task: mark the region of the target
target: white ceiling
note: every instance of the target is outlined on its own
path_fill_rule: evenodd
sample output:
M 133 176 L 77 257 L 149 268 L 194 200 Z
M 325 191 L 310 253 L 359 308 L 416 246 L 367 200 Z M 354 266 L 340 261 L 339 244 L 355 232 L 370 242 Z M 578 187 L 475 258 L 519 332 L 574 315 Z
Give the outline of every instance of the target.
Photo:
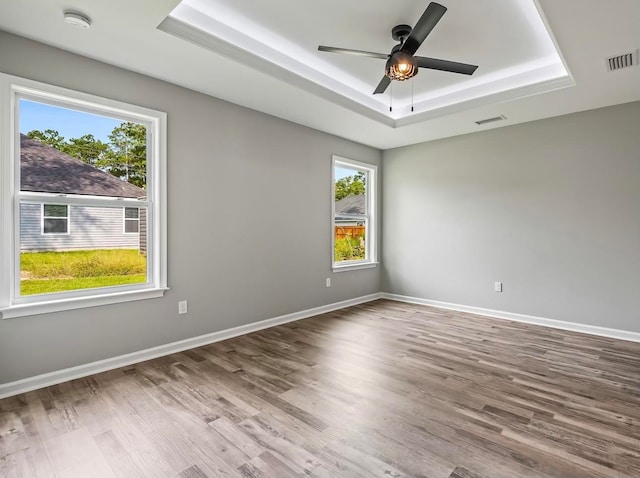
M 473 77 L 424 69 L 411 81 L 392 83 L 393 112 L 389 112 L 390 91 L 376 96 L 370 94 L 383 76 L 384 60 L 318 52 L 318 44 L 387 53 L 394 44 L 389 30 L 398 23 L 415 24 L 429 2 L 424 0 L 349 2 L 330 0 L 303 3 L 292 0 L 183 0 L 56 0 L 0 0 L 0 29 L 197 90 L 219 98 L 382 149 L 389 148 L 605 106 L 640 100 L 640 67 L 607 73 L 604 59 L 640 48 L 640 1 L 636 0 L 439 0 L 448 10 L 416 54 L 480 65 Z M 63 23 L 62 12 L 71 8 L 92 18 L 92 28 L 84 31 Z M 478 127 L 474 121 L 504 115 L 507 120 Z M 412 85 L 414 92 L 415 113 L 410 110 Z

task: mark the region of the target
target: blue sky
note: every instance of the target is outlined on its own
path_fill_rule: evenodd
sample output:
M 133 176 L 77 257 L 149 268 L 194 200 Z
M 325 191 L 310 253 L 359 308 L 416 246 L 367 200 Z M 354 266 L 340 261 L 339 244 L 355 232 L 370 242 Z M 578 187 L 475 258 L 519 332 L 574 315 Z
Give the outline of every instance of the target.
M 77 138 L 87 134 L 93 134 L 95 138 L 108 143 L 108 136 L 114 128 L 120 125 L 123 121 L 111 118 L 45 104 L 27 100 L 20 99 L 20 132 L 26 134 L 30 131 L 52 129 L 58 131 L 60 135 L 66 139 Z
M 338 180 L 348 176 L 353 176 L 355 175 L 357 171 L 350 169 L 335 167 L 335 173 L 334 171 L 335 179 L 336 180 Z

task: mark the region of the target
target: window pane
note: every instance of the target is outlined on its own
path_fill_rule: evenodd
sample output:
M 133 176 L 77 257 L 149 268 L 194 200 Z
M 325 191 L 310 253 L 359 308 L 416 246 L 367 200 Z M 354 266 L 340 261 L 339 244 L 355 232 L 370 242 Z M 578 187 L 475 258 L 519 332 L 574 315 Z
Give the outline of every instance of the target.
M 137 208 L 132 208 L 128 207 L 126 208 L 125 209 L 125 218 L 132 218 L 137 219 L 139 216 L 139 209 Z
M 138 233 L 139 231 L 139 221 L 137 220 L 125 220 L 125 233 Z
M 336 220 L 334 234 L 334 262 L 361 260 L 366 260 L 366 228 L 366 220 L 360 221 L 340 221 Z
M 41 192 L 58 194 L 104 196 L 128 198 L 146 198 L 146 176 L 147 166 L 146 129 L 144 125 L 80 111 L 28 100 L 20 99 L 20 157 L 21 191 Z
M 334 170 L 335 186 L 336 216 L 349 215 L 364 215 L 368 214 L 367 207 L 367 188 L 368 172 L 356 169 L 336 166 Z
M 67 218 L 67 205 L 59 205 L 45 204 L 43 209 L 45 217 L 62 217 Z
M 62 234 L 67 233 L 67 229 L 68 221 L 67 219 L 61 219 L 43 218 L 43 232 L 46 234 Z
M 31 295 L 141 283 L 147 283 L 146 234 L 136 234 L 146 217 L 146 209 L 142 208 L 140 219 L 127 219 L 126 223 L 135 223 L 136 228 L 125 233 L 123 229 L 122 206 L 117 207 L 74 205 L 70 218 L 44 218 L 44 230 L 65 234 L 41 234 L 39 229 L 42 204 L 23 201 L 20 208 L 20 245 L 21 249 L 20 278 L 20 295 Z

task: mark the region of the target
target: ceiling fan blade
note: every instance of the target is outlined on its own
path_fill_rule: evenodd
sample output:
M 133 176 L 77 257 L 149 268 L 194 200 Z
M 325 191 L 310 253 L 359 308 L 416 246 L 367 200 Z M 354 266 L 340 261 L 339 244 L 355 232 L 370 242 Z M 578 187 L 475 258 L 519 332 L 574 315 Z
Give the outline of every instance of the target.
M 384 92 L 390 84 L 391 80 L 385 75 L 380 82 L 373 93 L 374 94 L 380 94 Z
M 468 75 L 472 75 L 479 66 L 468 64 L 426 57 L 415 56 L 417 63 L 420 68 L 425 68 L 457 73 Z
M 339 48 L 320 45 L 318 48 L 319 51 L 337 53 L 347 54 L 368 57 L 376 58 L 386 60 L 390 56 L 387 54 L 372 52 L 350 49 Z
M 403 51 L 413 56 L 417 50 L 447 10 L 447 8 L 435 2 L 431 2 L 428 6 L 423 14 L 413 28 L 409 36 L 405 41 L 401 49 Z

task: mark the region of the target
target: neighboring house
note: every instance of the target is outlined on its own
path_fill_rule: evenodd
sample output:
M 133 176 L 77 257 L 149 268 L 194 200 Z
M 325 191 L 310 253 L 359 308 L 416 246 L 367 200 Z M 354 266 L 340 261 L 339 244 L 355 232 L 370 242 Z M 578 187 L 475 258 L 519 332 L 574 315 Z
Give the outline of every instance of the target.
M 57 204 L 54 199 L 49 203 L 22 203 L 20 211 L 20 238 L 22 251 L 43 251 L 105 249 L 139 249 L 145 251 L 144 226 L 144 210 L 133 207 L 100 207 Z M 21 135 L 20 153 L 21 165 L 21 191 L 55 193 L 67 195 L 107 196 L 122 198 L 139 198 L 147 196 L 145 190 L 122 180 L 27 136 Z
M 366 196 L 362 194 L 360 195 L 349 195 L 335 202 L 335 221 L 336 225 L 356 225 L 360 223 L 352 218 L 353 215 L 366 215 L 365 205 L 366 207 Z
M 335 229 L 334 233 L 336 240 L 347 236 L 354 237 L 365 234 L 366 229 L 364 223 L 353 215 L 358 215 L 362 216 L 366 214 L 366 195 L 349 195 L 335 202 Z

